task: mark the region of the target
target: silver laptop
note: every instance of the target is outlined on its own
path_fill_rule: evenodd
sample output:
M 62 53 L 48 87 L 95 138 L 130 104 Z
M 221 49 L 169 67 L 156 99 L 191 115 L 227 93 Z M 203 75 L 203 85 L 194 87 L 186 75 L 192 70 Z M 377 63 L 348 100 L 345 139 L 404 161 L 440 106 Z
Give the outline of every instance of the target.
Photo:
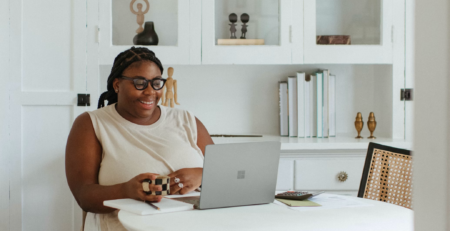
M 274 201 L 280 155 L 281 142 L 252 142 L 250 143 L 238 143 L 207 145 L 205 151 L 202 182 L 201 195 L 199 199 L 191 198 L 183 201 L 194 204 L 197 209 L 205 209 L 249 205 L 269 203 Z M 181 200 L 183 198 L 176 198 Z

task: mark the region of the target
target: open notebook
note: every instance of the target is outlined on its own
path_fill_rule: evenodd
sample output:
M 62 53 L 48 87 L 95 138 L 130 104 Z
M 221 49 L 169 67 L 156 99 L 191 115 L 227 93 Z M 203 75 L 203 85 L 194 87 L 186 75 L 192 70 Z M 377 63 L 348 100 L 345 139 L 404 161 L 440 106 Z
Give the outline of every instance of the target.
M 168 198 L 164 198 L 158 203 L 153 204 L 160 208 L 160 210 L 158 210 L 145 203 L 145 202 L 132 199 L 124 199 L 108 200 L 104 201 L 103 205 L 110 207 L 126 211 L 140 215 L 146 215 L 164 213 L 183 211 L 189 210 L 193 210 L 193 205 L 179 201 Z

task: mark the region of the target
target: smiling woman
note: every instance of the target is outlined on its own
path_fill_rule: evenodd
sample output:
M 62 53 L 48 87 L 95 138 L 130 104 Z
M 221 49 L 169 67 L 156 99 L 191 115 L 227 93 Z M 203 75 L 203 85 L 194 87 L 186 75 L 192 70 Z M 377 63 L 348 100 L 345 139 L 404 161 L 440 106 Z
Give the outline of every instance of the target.
M 68 139 L 66 150 L 66 174 L 69 186 L 77 202 L 84 211 L 84 230 L 125 230 L 117 218 L 117 211 L 111 208 L 103 206 L 103 200 L 127 198 L 145 201 L 158 202 L 162 199 L 160 195 L 148 195 L 143 191 L 142 182 L 147 179 L 153 180 L 159 175 L 167 175 L 179 179 L 179 183 L 171 182 L 170 190 L 172 194 L 177 193 L 184 194 L 197 188 L 201 185 L 204 153 L 205 145 L 214 143 L 203 124 L 190 112 L 184 110 L 157 106 L 166 80 L 162 78 L 163 68 L 161 63 L 152 51 L 145 48 L 138 48 L 132 47 L 117 56 L 108 79 L 108 91 L 102 94 L 99 100 L 98 110 L 82 114 L 75 120 Z M 151 185 L 150 191 L 162 191 L 161 186 Z M 105 107 L 105 100 L 109 101 Z

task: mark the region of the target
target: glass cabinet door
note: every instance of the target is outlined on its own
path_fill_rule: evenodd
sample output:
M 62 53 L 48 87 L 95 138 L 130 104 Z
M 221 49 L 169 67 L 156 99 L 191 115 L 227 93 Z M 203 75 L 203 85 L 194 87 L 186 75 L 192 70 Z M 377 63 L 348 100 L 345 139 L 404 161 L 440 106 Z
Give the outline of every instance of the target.
M 305 13 L 304 24 L 304 63 L 370 63 L 374 64 L 379 63 L 392 63 L 392 47 L 393 25 L 392 2 L 387 0 L 304 0 Z
M 291 45 L 289 41 L 290 13 L 291 0 L 202 0 L 202 64 L 291 64 Z
M 100 50 L 99 61 L 100 64 L 111 65 L 118 54 L 132 46 L 144 46 L 155 52 L 156 56 L 160 59 L 163 64 L 200 64 L 200 27 L 190 25 L 202 23 L 200 15 L 191 15 L 190 12 L 191 7 L 200 7 L 200 0 L 184 1 L 186 0 L 99 0 L 99 46 Z M 197 44 L 199 53 L 191 52 L 190 42 L 195 46 L 195 33 L 198 33 Z

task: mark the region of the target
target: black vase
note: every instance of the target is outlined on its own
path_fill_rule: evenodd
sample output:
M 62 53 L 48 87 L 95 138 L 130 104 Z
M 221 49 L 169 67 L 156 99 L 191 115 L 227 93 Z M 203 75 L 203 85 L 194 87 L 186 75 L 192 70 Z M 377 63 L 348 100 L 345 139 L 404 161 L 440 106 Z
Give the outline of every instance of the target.
M 154 29 L 154 25 L 152 21 L 148 21 L 150 22 L 145 22 L 144 30 L 140 33 L 136 35 L 133 39 L 134 46 L 135 45 L 158 45 L 159 40 L 157 35 Z

